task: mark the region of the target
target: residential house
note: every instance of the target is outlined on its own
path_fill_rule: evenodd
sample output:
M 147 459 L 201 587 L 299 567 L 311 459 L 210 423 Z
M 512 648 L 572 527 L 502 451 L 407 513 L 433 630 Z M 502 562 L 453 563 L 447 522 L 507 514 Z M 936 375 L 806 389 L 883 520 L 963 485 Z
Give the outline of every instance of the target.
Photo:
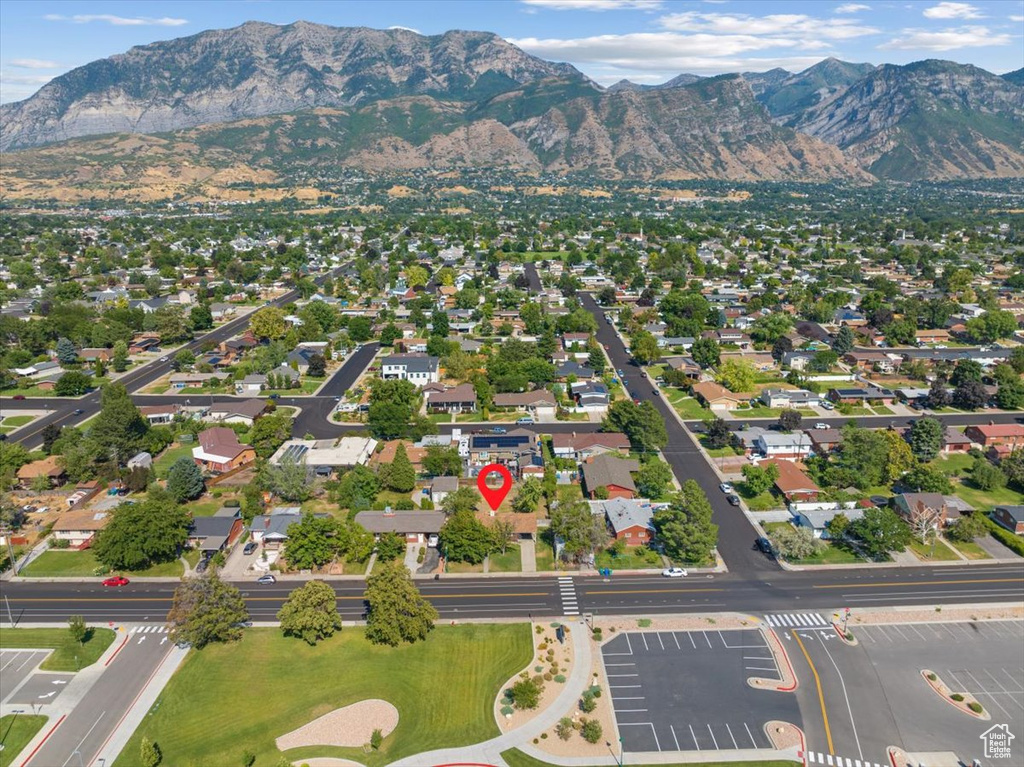
M 266 411 L 267 401 L 259 399 L 249 399 L 247 400 L 217 403 L 209 409 L 209 417 L 213 420 L 225 423 L 237 423 L 251 426 Z
M 790 408 L 815 407 L 820 404 L 820 398 L 818 394 L 804 390 L 795 390 L 767 388 L 761 391 L 759 398 L 768 408 Z
M 528 474 L 535 473 L 533 469 L 538 467 L 543 473 L 543 458 L 539 436 L 533 432 L 525 429 L 513 429 L 504 434 L 497 434 L 490 432 L 473 433 L 469 436 L 468 457 L 472 466 L 480 466 L 492 463 L 497 463 L 507 466 L 516 473 L 521 473 L 529 468 Z
M 674 370 L 682 371 L 687 378 L 693 381 L 697 381 L 701 378 L 702 371 L 700 367 L 691 357 L 678 356 L 676 357 L 666 357 L 664 360 L 668 367 Z
M 866 510 L 864 507 L 852 504 L 805 502 L 795 502 L 790 504 L 789 509 L 794 518 L 794 525 L 811 529 L 813 534 L 814 538 L 826 540 L 830 538 L 828 526 L 834 517 L 841 513 L 851 522 L 862 518 Z
M 803 431 L 797 431 L 790 433 L 781 433 L 773 431 L 766 431 L 755 440 L 755 447 L 766 458 L 776 458 L 786 461 L 799 460 L 811 454 L 813 450 L 810 438 Z
M 837 404 L 846 404 L 863 406 L 872 402 L 888 406 L 893 404 L 895 396 L 891 390 L 872 386 L 865 389 L 848 387 L 830 389 L 827 396 L 829 400 Z
M 606 500 L 588 501 L 593 514 L 603 514 L 615 540 L 624 540 L 627 546 L 648 545 L 656 535 L 653 521 L 653 512 L 668 504 L 655 504 L 643 499 L 631 499 L 623 497 L 617 497 Z
M 153 463 L 153 457 L 149 452 L 143 451 L 138 453 L 128 460 L 127 467 L 130 470 L 138 468 L 145 469 L 151 468 Z
M 583 462 L 597 455 L 614 452 L 627 457 L 630 449 L 629 439 L 624 434 L 617 432 L 594 432 L 574 433 L 557 433 L 552 435 L 552 447 L 554 457 L 572 459 L 578 462 Z
M 762 463 L 762 468 L 773 463 L 778 469 L 779 475 L 773 484 L 779 493 L 789 502 L 817 501 L 820 489 L 808 475 L 791 461 L 783 460 L 772 460 Z
M 210 310 L 212 318 L 215 322 L 225 320 L 233 316 L 236 312 L 236 308 L 233 304 L 217 302 L 210 304 Z
M 60 456 L 54 455 L 25 464 L 18 469 L 17 473 L 18 485 L 23 489 L 28 489 L 33 487 L 38 480 L 45 479 L 50 487 L 59 487 L 64 484 L 66 476 L 65 470 L 62 466 Z
M 189 529 L 187 542 L 193 548 L 197 549 L 206 556 L 211 556 L 215 553 L 229 549 L 241 535 L 244 530 L 244 522 L 239 508 L 233 507 L 223 507 L 210 516 L 193 518 Z
M 250 374 L 235 382 L 235 394 L 240 395 L 253 396 L 257 395 L 266 388 L 267 382 L 267 376 L 264 374 Z
M 185 373 L 174 373 L 169 378 L 170 387 L 177 390 L 188 388 L 199 388 L 208 382 L 214 379 L 218 380 L 223 377 L 215 373 L 208 373 L 189 372 Z
M 842 433 L 840 429 L 832 428 L 826 429 L 808 429 L 804 432 L 810 439 L 812 448 L 815 453 L 820 455 L 829 453 L 840 445 L 842 440 Z
M 473 384 L 464 383 L 441 391 L 432 391 L 427 395 L 426 408 L 432 412 L 447 412 L 452 413 L 475 412 L 477 400 Z
M 1015 506 L 998 506 L 993 509 L 991 516 L 994 521 L 1017 535 L 1024 535 L 1024 506 L 1017 505 Z
M 749 401 L 751 397 L 751 393 L 734 393 L 717 383 L 708 381 L 694 384 L 692 388 L 694 396 L 711 408 L 722 408 L 730 410 L 734 409 L 740 405 Z
M 170 423 L 182 410 L 181 405 L 177 404 L 170 404 L 168 405 L 142 405 L 137 408 L 150 424 L 154 425 Z
M 198 434 L 199 446 L 192 449 L 194 462 L 203 470 L 216 473 L 223 473 L 253 462 L 257 456 L 252 446 L 240 444 L 236 434 L 232 429 L 225 427 L 213 427 Z
M 903 493 L 894 497 L 894 507 L 897 513 L 909 520 L 921 513 L 935 514 L 935 522 L 937 526 L 944 527 L 960 518 L 961 509 L 956 500 L 938 493 Z
M 970 425 L 964 429 L 964 435 L 983 448 L 998 447 L 1005 447 L 1011 451 L 1024 446 L 1024 425 L 1015 423 L 993 424 L 983 425 Z
M 374 439 L 366 437 L 344 437 L 337 439 L 306 440 L 298 439 L 291 439 L 284 442 L 275 452 L 268 461 L 273 465 L 279 465 L 285 461 L 292 461 L 303 464 L 321 476 L 328 476 L 338 469 L 367 464 L 373 455 L 378 443 Z
M 149 352 L 156 352 L 159 348 L 160 342 L 160 338 L 159 334 L 147 333 L 137 335 L 133 338 L 127 352 L 132 355 Z
M 374 452 L 369 461 L 369 465 L 376 468 L 382 465 L 390 465 L 394 460 L 399 444 L 404 445 L 409 460 L 417 474 L 424 472 L 423 461 L 426 455 L 426 448 L 417 446 L 406 440 L 391 440 L 383 443 L 379 451 Z
M 529 392 L 513 393 L 499 393 L 494 395 L 493 402 L 495 408 L 525 410 L 536 416 L 554 416 L 557 405 L 553 392 L 543 389 L 537 389 Z
M 52 527 L 52 537 L 57 540 L 67 540 L 70 548 L 81 550 L 87 548 L 92 544 L 95 534 L 104 528 L 111 518 L 107 512 L 90 509 L 64 511 Z
M 362 511 L 355 515 L 355 522 L 374 535 L 375 539 L 388 532 L 395 533 L 403 537 L 408 544 L 425 544 L 430 536 L 438 535 L 446 519 L 445 514 L 440 511 L 413 511 Z
M 292 525 L 301 522 L 302 512 L 300 506 L 292 507 L 275 507 L 271 509 L 269 514 L 255 516 L 249 526 L 250 538 L 253 542 L 260 543 L 267 549 L 275 550 L 281 547 L 288 540 L 288 528 Z M 313 517 L 322 518 L 329 518 L 329 513 L 314 513 Z
M 571 394 L 576 401 L 578 407 L 585 411 L 602 413 L 607 410 L 611 401 L 611 396 L 604 382 L 578 381 L 570 385 Z
M 513 535 L 516 540 L 531 540 L 536 539 L 537 529 L 537 512 L 524 513 L 508 512 L 497 513 L 491 512 L 476 512 L 477 519 L 486 527 L 491 527 L 497 522 L 510 522 L 513 527 Z
M 880 372 L 885 373 L 891 373 L 896 369 L 897 365 L 892 358 L 882 352 L 853 350 L 842 356 L 842 360 L 853 368 L 864 370 L 871 370 L 876 369 Z
M 631 474 L 639 470 L 639 462 L 633 459 L 622 458 L 611 454 L 605 453 L 593 457 L 582 464 L 583 475 L 586 496 L 591 499 L 596 499 L 596 491 L 601 488 L 606 488 L 609 498 L 636 498 L 637 489 Z
M 88 363 L 93 363 L 98 360 L 101 360 L 105 363 L 109 362 L 113 356 L 112 349 L 102 348 L 81 348 L 78 353 L 79 358 Z
M 429 489 L 430 498 L 435 508 L 440 508 L 445 498 L 450 494 L 458 490 L 459 484 L 459 478 L 454 476 L 437 476 L 432 479 Z
M 382 361 L 381 374 L 382 379 L 401 379 L 410 381 L 419 387 L 429 383 L 435 383 L 439 381 L 439 358 L 423 354 L 398 354 L 384 357 Z
M 565 381 L 571 376 L 580 381 L 589 381 L 593 379 L 595 375 L 595 371 L 591 368 L 580 364 L 574 360 L 568 360 L 557 368 L 555 375 L 558 380 Z

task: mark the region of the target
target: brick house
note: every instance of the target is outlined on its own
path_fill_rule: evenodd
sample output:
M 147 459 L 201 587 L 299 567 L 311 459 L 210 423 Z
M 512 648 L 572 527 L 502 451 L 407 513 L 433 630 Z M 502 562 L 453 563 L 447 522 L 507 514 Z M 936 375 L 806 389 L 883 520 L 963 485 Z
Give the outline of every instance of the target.
M 257 455 L 251 446 L 240 444 L 236 434 L 232 429 L 225 427 L 215 427 L 201 432 L 198 436 L 200 445 L 192 449 L 194 462 L 203 470 L 215 473 L 224 473 L 254 461 Z
M 814 502 L 818 500 L 820 489 L 809 476 L 792 462 L 783 460 L 772 460 L 761 463 L 763 468 L 772 463 L 778 468 L 779 475 L 774 484 L 776 489 L 786 498 L 787 502 Z
M 992 519 L 1015 534 L 1024 536 L 1024 506 L 998 506 L 993 509 L 992 515 Z
M 1018 424 L 990 424 L 986 425 L 972 425 L 964 428 L 964 434 L 974 442 L 985 448 L 1003 446 L 1007 447 L 1011 450 L 1024 446 L 1024 425 Z
M 625 459 L 607 453 L 591 458 L 582 465 L 586 496 L 592 499 L 596 499 L 596 491 L 601 488 L 606 488 L 609 498 L 626 498 L 631 499 L 636 497 L 637 490 L 631 474 L 639 470 L 639 462 L 632 459 Z
M 653 522 L 653 512 L 665 504 L 653 504 L 648 501 L 642 501 L 618 497 L 604 501 L 590 501 L 591 511 L 595 514 L 603 514 L 615 540 L 623 540 L 629 546 L 648 545 L 655 536 L 655 530 Z

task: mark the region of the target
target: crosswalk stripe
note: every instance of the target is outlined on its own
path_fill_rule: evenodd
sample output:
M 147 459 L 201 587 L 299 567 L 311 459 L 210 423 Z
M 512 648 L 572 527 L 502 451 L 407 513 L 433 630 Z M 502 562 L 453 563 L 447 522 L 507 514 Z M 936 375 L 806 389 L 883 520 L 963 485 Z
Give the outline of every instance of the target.
M 855 767 L 862 767 L 861 762 L 860 760 L 855 760 Z
M 830 754 L 826 754 L 826 761 L 828 766 L 829 764 L 829 767 L 833 767 L 834 764 L 832 755 Z
M 812 764 L 816 762 L 814 752 L 808 752 L 807 757 L 808 757 L 807 761 Z
M 766 622 L 771 626 L 778 626 L 777 620 L 774 616 L 770 615 L 766 615 Z

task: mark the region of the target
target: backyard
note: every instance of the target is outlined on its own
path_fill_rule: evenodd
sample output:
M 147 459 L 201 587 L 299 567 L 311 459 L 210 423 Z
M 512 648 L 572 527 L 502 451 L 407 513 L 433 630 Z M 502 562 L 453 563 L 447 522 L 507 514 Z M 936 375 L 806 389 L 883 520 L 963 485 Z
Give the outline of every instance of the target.
M 116 637 L 112 629 L 91 627 L 91 632 L 84 643 L 80 644 L 72 638 L 67 628 L 0 628 L 0 649 L 25 648 L 41 649 L 50 648 L 55 649 L 40 666 L 41 670 L 48 671 L 73 672 L 94 664 Z
M 359 628 L 347 628 L 314 648 L 295 638 L 284 638 L 278 629 L 248 629 L 240 643 L 207 646 L 202 652 L 191 652 L 115 763 L 116 767 L 133 767 L 137 762 L 141 737 L 147 737 L 160 746 L 166 764 L 239 764 L 246 748 L 255 754 L 258 766 L 277 763 L 276 738 L 334 709 L 366 699 L 381 698 L 394 704 L 400 713 L 397 729 L 385 738 L 379 751 L 329 746 L 292 749 L 287 754 L 294 762 L 319 756 L 346 758 L 376 767 L 419 752 L 476 743 L 498 734 L 492 706 L 502 684 L 529 663 L 533 650 L 529 624 L 437 626 L 424 642 L 393 648 L 370 645 Z M 269 694 L 252 695 L 252 675 L 238 673 L 241 668 L 260 675 L 261 688 Z
M 865 560 L 846 547 L 837 546 L 831 541 L 818 539 L 819 548 L 812 556 L 802 559 L 785 559 L 790 563 L 796 565 L 841 564 L 863 563 Z M 792 524 L 788 522 L 767 522 L 762 525 L 768 535 L 772 539 L 773 533 L 783 528 L 793 528 Z

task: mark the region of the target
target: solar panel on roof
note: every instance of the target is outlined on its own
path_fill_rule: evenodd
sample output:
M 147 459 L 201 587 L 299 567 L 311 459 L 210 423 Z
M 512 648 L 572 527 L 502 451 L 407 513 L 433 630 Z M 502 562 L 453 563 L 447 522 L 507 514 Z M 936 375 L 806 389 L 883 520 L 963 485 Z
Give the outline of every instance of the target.
M 287 448 L 282 456 L 282 460 L 288 459 L 298 463 L 308 450 L 309 448 L 304 445 L 292 445 Z

